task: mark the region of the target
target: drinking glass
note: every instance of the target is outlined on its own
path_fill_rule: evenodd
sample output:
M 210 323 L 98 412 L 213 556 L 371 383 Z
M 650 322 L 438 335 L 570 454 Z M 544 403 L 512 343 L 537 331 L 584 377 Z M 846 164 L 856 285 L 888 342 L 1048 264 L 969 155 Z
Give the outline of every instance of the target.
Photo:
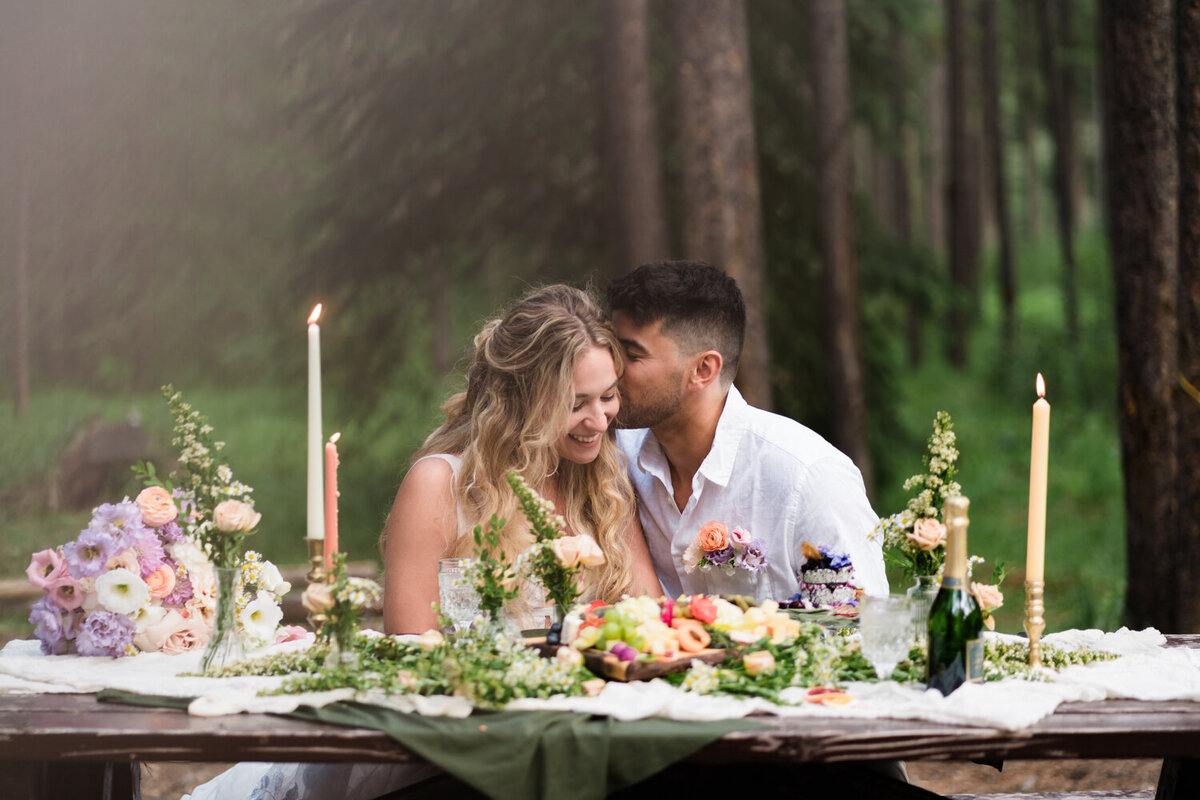
M 863 596 L 859 617 L 862 653 L 875 669 L 877 676 L 883 681 L 890 677 L 896 665 L 908 655 L 911 642 L 911 611 L 905 596 L 889 596 L 885 597 Z
M 479 598 L 467 574 L 467 569 L 474 559 L 460 558 L 445 558 L 439 560 L 438 569 L 439 602 L 441 610 L 453 623 L 456 632 L 467 629 L 479 613 Z

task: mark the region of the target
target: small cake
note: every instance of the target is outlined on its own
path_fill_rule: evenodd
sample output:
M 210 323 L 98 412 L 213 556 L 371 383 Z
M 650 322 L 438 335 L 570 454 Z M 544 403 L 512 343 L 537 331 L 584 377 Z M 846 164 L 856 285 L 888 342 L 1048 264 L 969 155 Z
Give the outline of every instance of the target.
M 799 592 L 795 598 L 803 608 L 834 608 L 856 602 L 859 595 L 859 589 L 854 583 L 854 568 L 848 555 L 833 553 L 806 542 L 801 546 L 805 561 L 799 573 Z

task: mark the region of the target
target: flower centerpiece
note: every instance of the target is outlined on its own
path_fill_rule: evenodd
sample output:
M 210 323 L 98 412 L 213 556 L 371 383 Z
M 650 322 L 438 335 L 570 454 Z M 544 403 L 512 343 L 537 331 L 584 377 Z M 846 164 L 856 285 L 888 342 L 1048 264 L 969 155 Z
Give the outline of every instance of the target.
M 302 605 L 309 611 L 317 632 L 317 639 L 328 644 L 331 649 L 325 663 L 330 667 L 342 666 L 351 667 L 358 665 L 358 657 L 354 649 L 355 636 L 358 630 L 360 615 L 365 609 L 377 606 L 382 598 L 382 590 L 378 583 L 369 579 L 347 575 L 345 567 L 346 553 L 339 552 L 332 554 L 331 571 L 326 582 L 311 583 L 302 597 Z
M 729 530 L 726 525 L 717 521 L 710 521 L 703 526 L 683 554 L 682 561 L 686 573 L 690 574 L 699 568 L 703 572 L 715 567 L 732 576 L 737 568 L 751 572 L 761 572 L 768 564 L 767 556 L 760 543 L 752 538 L 749 532 L 739 527 Z

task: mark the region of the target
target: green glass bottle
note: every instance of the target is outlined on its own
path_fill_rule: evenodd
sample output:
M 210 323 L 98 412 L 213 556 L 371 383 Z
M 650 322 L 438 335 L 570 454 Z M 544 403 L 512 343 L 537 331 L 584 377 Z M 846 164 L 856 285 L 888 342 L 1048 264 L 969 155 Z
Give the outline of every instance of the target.
M 966 681 L 982 681 L 984 648 L 982 636 L 983 620 L 981 609 L 969 591 L 966 578 L 967 554 L 968 499 L 961 496 L 948 497 L 945 504 L 945 521 L 947 532 L 945 568 L 941 586 L 929 612 L 927 686 L 948 695 Z

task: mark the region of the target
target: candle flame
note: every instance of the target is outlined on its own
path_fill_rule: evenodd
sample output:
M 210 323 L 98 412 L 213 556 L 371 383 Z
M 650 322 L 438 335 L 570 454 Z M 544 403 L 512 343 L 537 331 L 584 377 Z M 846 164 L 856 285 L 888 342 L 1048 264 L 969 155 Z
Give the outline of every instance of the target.
M 1046 390 L 1045 381 L 1043 375 L 1039 372 L 1036 379 L 1036 390 L 1039 398 L 1045 397 Z
M 330 443 L 336 443 L 340 438 L 340 432 L 335 432 L 330 438 Z
M 314 307 L 308 319 L 307 324 L 313 324 L 317 322 L 322 310 L 322 304 L 318 302 Z

